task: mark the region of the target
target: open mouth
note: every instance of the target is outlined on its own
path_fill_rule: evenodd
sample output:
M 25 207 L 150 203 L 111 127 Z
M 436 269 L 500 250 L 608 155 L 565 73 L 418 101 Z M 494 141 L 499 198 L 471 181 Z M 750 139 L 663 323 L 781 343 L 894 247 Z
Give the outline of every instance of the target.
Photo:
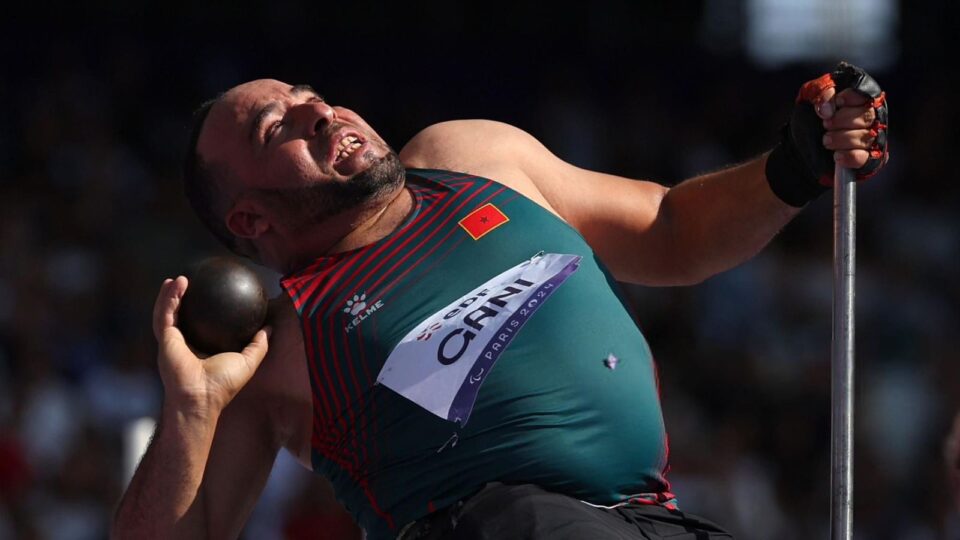
M 345 129 L 336 131 L 331 137 L 328 158 L 330 166 L 340 175 L 349 177 L 363 171 L 368 165 L 366 155 L 370 147 L 370 142 L 363 138 L 360 134 L 352 130 Z
M 334 148 L 334 156 L 333 163 L 336 164 L 349 158 L 356 151 L 363 146 L 364 141 L 355 135 L 346 135 L 341 138 Z

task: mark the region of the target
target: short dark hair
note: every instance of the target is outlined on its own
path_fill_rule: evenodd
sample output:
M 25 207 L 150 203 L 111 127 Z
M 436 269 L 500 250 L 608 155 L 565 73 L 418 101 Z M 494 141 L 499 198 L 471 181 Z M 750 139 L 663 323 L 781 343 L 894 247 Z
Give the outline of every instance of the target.
M 223 193 L 218 181 L 218 176 L 223 174 L 222 167 L 216 167 L 204 160 L 199 154 L 197 147 L 199 137 L 206 119 L 211 109 L 224 95 L 220 95 L 201 104 L 193 114 L 190 134 L 182 171 L 184 193 L 198 218 L 215 237 L 233 253 L 244 256 L 249 256 L 238 244 L 237 239 L 226 226 L 222 213 L 224 209 Z

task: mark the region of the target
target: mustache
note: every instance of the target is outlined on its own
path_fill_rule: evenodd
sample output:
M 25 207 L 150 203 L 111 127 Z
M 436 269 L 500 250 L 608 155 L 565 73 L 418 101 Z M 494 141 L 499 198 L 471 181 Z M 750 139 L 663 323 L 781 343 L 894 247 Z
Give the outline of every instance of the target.
M 328 124 L 322 131 L 323 132 L 318 132 L 317 136 L 325 140 L 329 139 L 334 133 L 343 128 L 348 126 L 344 123 L 335 121 Z

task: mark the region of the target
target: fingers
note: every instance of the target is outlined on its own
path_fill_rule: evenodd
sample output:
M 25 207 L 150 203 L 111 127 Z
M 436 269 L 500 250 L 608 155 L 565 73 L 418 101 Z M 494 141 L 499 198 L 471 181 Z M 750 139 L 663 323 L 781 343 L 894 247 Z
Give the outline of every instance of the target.
M 241 390 L 252 378 L 267 354 L 270 328 L 266 327 L 257 332 L 249 344 L 239 353 L 230 352 L 217 354 L 205 359 L 202 363 L 206 378 L 212 383 L 210 387 L 218 389 L 213 393 L 214 401 L 220 407 L 225 407 Z
M 837 96 L 836 101 L 848 103 L 848 105 L 838 109 L 832 117 L 823 121 L 824 127 L 828 130 L 823 139 L 824 148 L 834 151 L 834 161 L 843 167 L 856 169 L 864 166 L 870 158 L 869 150 L 876 140 L 876 133 L 872 128 L 877 112 L 868 104 L 864 105 L 868 100 L 856 92 L 848 89 L 843 91 Z M 850 105 L 851 96 L 858 100 L 856 104 Z
M 178 308 L 182 297 L 187 287 L 187 278 L 180 276 L 175 279 L 166 279 L 162 284 L 156 300 L 153 312 L 153 330 L 155 338 L 159 341 L 163 340 L 163 335 L 166 328 L 174 326 L 176 321 L 176 312 Z
M 270 327 L 265 327 L 256 333 L 252 340 L 240 353 L 255 370 L 267 353 L 269 345 L 269 336 L 272 330 Z
M 835 71 L 803 84 L 796 99 L 798 104 L 805 103 L 804 108 L 796 108 L 793 113 L 798 122 L 792 132 L 794 136 L 813 137 L 808 143 L 814 143 L 816 136 L 823 136 L 823 148 L 832 153 L 833 161 L 844 168 L 857 169 L 857 180 L 863 180 L 870 177 L 883 166 L 887 159 L 886 130 L 887 119 L 885 95 L 871 78 L 858 68 L 842 63 Z M 814 112 L 822 121 L 823 131 L 802 124 L 810 120 L 808 107 L 813 107 Z M 817 152 L 817 169 L 830 168 L 829 162 L 823 163 L 824 154 Z
M 871 130 L 865 129 L 857 130 L 833 131 L 826 133 L 823 137 L 823 146 L 829 150 L 840 150 L 869 149 L 875 140 L 875 135 Z
M 823 90 L 814 102 L 814 107 L 817 114 L 820 118 L 826 120 L 833 117 L 836 109 L 836 105 L 834 99 L 836 93 L 834 87 L 828 87 Z
M 842 151 L 834 152 L 834 160 L 840 167 L 851 169 L 858 169 L 866 164 L 870 157 L 868 150 L 849 150 L 847 151 Z
M 831 118 L 835 110 L 835 106 L 833 100 L 835 93 L 835 82 L 830 74 L 825 74 L 816 79 L 808 81 L 802 85 L 797 97 L 797 102 L 807 102 L 812 104 L 818 116 L 822 119 Z
M 152 324 L 154 336 L 158 341 L 161 339 L 162 331 L 164 327 L 164 316 L 167 310 L 167 305 L 170 301 L 169 296 L 170 283 L 174 281 L 168 278 L 163 281 L 153 308 Z
M 874 134 L 869 130 L 862 129 L 858 130 L 836 131 L 825 134 L 823 140 L 824 147 L 834 151 L 834 160 L 841 166 L 847 168 L 859 168 L 866 164 L 869 157 L 869 149 L 875 139 Z
M 832 118 L 823 120 L 823 126 L 828 130 L 836 130 L 859 129 L 870 128 L 876 119 L 876 111 L 870 106 L 859 106 L 857 107 L 845 107 L 838 110 Z
M 836 97 L 836 103 L 838 107 L 855 107 L 862 106 L 872 101 L 870 98 L 852 88 L 847 88 L 839 93 Z
M 819 117 L 826 121 L 839 115 L 849 108 L 856 108 L 863 107 L 871 103 L 871 99 L 863 94 L 851 88 L 845 89 L 838 94 L 834 87 L 829 87 L 822 90 L 818 96 L 813 100 L 814 107 Z M 848 120 L 854 113 L 847 111 L 845 116 Z

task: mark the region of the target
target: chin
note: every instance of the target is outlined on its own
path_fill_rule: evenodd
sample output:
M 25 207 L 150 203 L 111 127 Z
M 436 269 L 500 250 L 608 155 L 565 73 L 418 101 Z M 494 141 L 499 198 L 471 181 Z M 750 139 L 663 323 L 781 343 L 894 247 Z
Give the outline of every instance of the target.
M 339 181 L 319 181 L 295 188 L 275 189 L 260 189 L 256 191 L 263 201 L 278 212 L 292 229 L 313 224 L 322 223 L 333 217 L 358 208 L 388 200 L 404 186 L 405 170 L 397 154 L 390 149 L 384 156 L 371 156 L 369 166 L 363 171 Z
M 372 197 L 394 191 L 404 185 L 405 175 L 405 169 L 396 153 L 391 150 L 382 156 L 374 156 L 372 151 L 363 157 L 371 164 L 365 170 L 351 177 L 351 183 L 358 184 L 356 187 Z

